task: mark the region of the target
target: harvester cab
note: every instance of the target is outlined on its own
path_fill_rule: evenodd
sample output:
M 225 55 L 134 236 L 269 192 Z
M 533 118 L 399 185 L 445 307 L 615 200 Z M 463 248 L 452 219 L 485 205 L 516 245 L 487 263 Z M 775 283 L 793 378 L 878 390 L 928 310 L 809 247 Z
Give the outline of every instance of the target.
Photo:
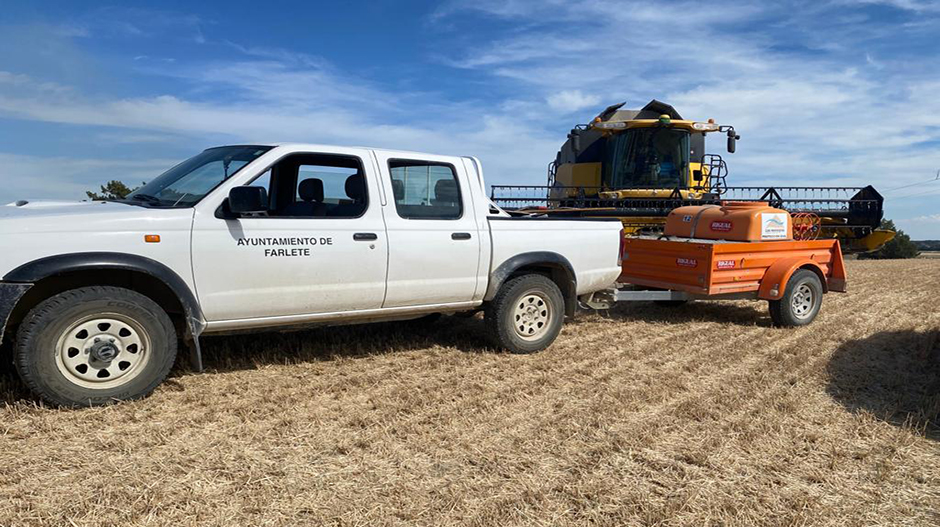
M 714 120 L 701 121 L 685 120 L 671 105 L 654 100 L 639 110 L 626 110 L 623 103 L 608 107 L 588 123 L 574 127 L 549 167 L 548 186 L 493 185 L 492 200 L 505 208 L 527 213 L 537 212 L 559 216 L 619 217 L 627 235 L 661 232 L 670 211 L 681 206 L 719 204 L 725 201 L 763 201 L 813 223 L 819 237 L 839 239 L 847 252 L 873 251 L 894 237 L 894 232 L 879 229 L 883 214 L 883 198 L 873 187 L 739 187 L 727 185 L 728 165 L 720 154 L 706 153 L 705 146 L 707 134 L 725 134 L 727 153 L 734 153 L 740 136 L 733 126 L 716 124 Z
M 641 110 L 623 110 L 623 103 L 608 107 L 588 124 L 575 127 L 558 153 L 549 175 L 549 186 L 553 188 L 553 197 L 578 196 L 612 199 L 669 196 L 676 190 L 684 198 L 698 199 L 723 187 L 728 168 L 720 154 L 705 154 L 705 134 L 722 131 L 728 133 L 728 151 L 733 153 L 738 135 L 731 126 L 719 126 L 712 120 L 701 122 L 684 120 L 672 106 L 653 100 Z

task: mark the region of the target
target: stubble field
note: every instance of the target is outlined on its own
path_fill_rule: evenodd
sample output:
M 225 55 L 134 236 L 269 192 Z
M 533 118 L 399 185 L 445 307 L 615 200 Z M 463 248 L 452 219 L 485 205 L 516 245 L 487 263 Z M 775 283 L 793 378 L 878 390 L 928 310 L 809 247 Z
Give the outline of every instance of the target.
M 771 328 L 764 302 L 696 303 L 673 309 L 638 302 L 603 313 L 584 313 L 567 325 L 553 348 L 528 357 L 494 353 L 483 340 L 481 321 L 446 317 L 431 325 L 402 323 L 205 339 L 208 373 L 196 375 L 178 371 L 149 399 L 97 409 L 59 410 L 40 406 L 6 369 L 0 376 L 0 525 L 285 525 L 289 524 L 550 525 L 940 525 L 940 342 L 940 260 L 891 261 L 849 261 L 850 294 L 827 294 L 820 318 L 809 327 L 792 330 Z

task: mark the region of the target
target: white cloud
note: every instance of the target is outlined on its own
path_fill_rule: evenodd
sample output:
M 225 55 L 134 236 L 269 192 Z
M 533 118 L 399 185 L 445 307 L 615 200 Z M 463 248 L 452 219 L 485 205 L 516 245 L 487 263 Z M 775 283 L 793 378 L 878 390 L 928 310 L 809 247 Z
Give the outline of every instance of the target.
M 914 240 L 940 239 L 940 214 L 929 214 L 911 218 L 895 220 L 895 224 L 909 235 Z M 935 203 L 938 198 L 940 198 L 940 194 L 932 194 L 928 201 Z
M 100 145 L 147 144 L 160 144 L 177 143 L 183 138 L 177 134 L 149 132 L 138 132 L 133 130 L 121 129 L 98 133 L 94 136 L 94 140 Z
M 856 2 L 864 4 L 883 5 L 917 13 L 928 12 L 935 12 L 940 11 L 940 6 L 933 0 L 922 1 L 914 0 L 855 0 Z M 842 3 L 849 3 L 847 2 L 839 2 Z
M 524 16 L 530 13 L 532 8 L 531 2 L 527 0 L 481 0 L 473 2 L 469 2 L 458 0 L 450 0 L 444 2 L 431 13 L 430 18 L 436 21 L 463 11 L 476 10 L 483 12 L 495 17 L 511 17 Z M 543 8 L 556 11 L 565 7 L 565 0 L 543 0 L 542 4 Z
M 6 203 L 16 199 L 34 199 L 38 198 L 61 199 L 84 199 L 86 190 L 96 190 L 98 186 L 112 179 L 119 179 L 132 186 L 151 179 L 180 161 L 172 159 L 149 159 L 109 160 L 60 157 L 41 157 L 0 153 L 0 179 L 3 183 L 4 190 L 0 194 L 0 203 Z M 15 188 L 15 194 L 9 190 Z
M 585 95 L 579 90 L 565 90 L 548 96 L 547 103 L 553 109 L 565 113 L 576 111 L 588 107 L 600 105 L 601 100 L 598 96 L 592 95 Z
M 921 216 L 914 218 L 899 220 L 897 220 L 901 222 L 914 223 L 921 223 L 940 224 L 940 214 L 934 214 L 930 215 Z
M 277 105 L 270 93 L 256 94 L 251 79 L 242 94 L 248 99 L 238 103 L 197 102 L 166 95 L 156 97 L 101 101 L 73 94 L 57 97 L 50 93 L 24 94 L 12 96 L 0 94 L 0 114 L 27 119 L 70 124 L 104 126 L 183 133 L 191 136 L 209 134 L 233 140 L 244 140 L 266 143 L 282 141 L 357 144 L 402 148 L 440 150 L 452 153 L 473 154 L 473 148 L 505 149 L 511 132 L 530 136 L 523 140 L 538 142 L 538 137 L 530 137 L 534 132 L 512 119 L 483 114 L 463 121 L 459 116 L 446 120 L 435 120 L 433 114 L 425 117 L 434 125 L 406 124 L 389 124 L 369 114 L 378 107 L 374 102 L 355 98 L 355 89 L 351 87 L 346 96 L 351 97 L 349 104 L 323 108 L 318 101 L 306 106 L 289 87 Z M 509 149 L 505 155 L 513 155 Z
M 189 143 L 193 153 L 213 144 L 244 142 L 302 142 L 387 147 L 461 155 L 477 155 L 487 158 L 487 177 L 490 182 L 511 182 L 522 175 L 542 179 L 547 157 L 558 147 L 553 137 L 519 119 L 505 114 L 498 108 L 448 106 L 440 109 L 439 103 L 413 94 L 390 94 L 371 87 L 367 83 L 337 75 L 321 67 L 289 61 L 259 60 L 229 64 L 208 64 L 203 68 L 179 69 L 173 74 L 199 85 L 208 91 L 225 90 L 225 102 L 208 94 L 200 100 L 169 95 L 114 100 L 26 77 L 0 71 L 0 116 L 39 121 L 106 128 L 91 135 L 96 142 L 108 141 L 119 144 L 173 140 L 176 145 Z M 174 163 L 143 163 L 149 169 L 124 164 L 91 166 L 92 160 L 50 159 L 9 156 L 0 159 L 1 201 L 36 196 L 35 192 L 46 187 L 45 196 L 81 198 L 87 188 L 111 178 L 135 180 L 158 173 Z M 65 181 L 69 184 L 49 185 L 53 181 Z
M 201 28 L 207 23 L 201 18 L 195 15 L 170 11 L 130 7 L 110 6 L 92 10 L 80 20 L 83 24 L 84 36 L 93 33 L 106 37 L 145 37 L 176 38 L 200 44 L 207 42 Z

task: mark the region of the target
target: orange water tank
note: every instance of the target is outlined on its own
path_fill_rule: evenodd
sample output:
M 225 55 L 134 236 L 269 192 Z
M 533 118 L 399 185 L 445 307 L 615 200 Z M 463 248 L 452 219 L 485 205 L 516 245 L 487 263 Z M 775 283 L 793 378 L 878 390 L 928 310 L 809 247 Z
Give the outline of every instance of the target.
M 679 207 L 670 212 L 665 226 L 664 235 L 704 239 L 719 239 L 737 241 L 759 241 L 792 240 L 792 222 L 789 212 L 771 207 L 766 202 L 725 202 L 720 205 L 691 206 Z

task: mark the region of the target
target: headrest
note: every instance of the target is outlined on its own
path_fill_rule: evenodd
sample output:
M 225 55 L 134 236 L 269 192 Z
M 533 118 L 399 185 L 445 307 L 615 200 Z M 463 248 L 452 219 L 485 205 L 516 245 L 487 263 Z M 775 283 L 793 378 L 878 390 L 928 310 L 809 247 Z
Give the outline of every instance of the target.
M 351 199 L 358 202 L 363 200 L 365 192 L 364 191 L 364 181 L 362 175 L 357 173 L 348 177 L 345 182 L 345 191 L 347 196 Z
M 392 182 L 393 192 L 395 201 L 400 201 L 404 200 L 405 192 L 405 188 L 404 181 L 395 179 L 393 179 Z
M 324 185 L 322 180 L 317 178 L 308 178 L 301 182 L 298 188 L 299 195 L 302 200 L 308 202 L 322 202 L 324 198 Z
M 436 182 L 434 189 L 435 199 L 443 201 L 458 202 L 458 190 L 456 181 L 452 179 L 443 179 Z

